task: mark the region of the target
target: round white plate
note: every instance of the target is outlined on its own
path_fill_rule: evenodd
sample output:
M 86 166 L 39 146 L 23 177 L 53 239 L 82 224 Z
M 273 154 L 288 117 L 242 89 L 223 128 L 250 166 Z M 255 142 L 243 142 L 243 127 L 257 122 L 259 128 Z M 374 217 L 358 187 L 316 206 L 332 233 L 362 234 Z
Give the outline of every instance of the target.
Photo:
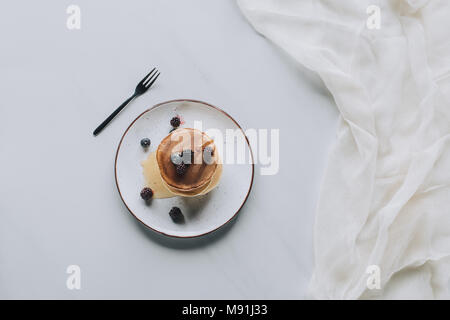
M 253 157 L 251 149 L 247 139 L 237 122 L 222 110 L 201 101 L 187 100 L 174 100 L 159 104 L 144 112 L 135 119 L 125 132 L 119 144 L 116 155 L 115 168 L 115 175 L 117 187 L 121 198 L 132 215 L 142 223 L 153 230 L 165 235 L 184 238 L 201 236 L 216 230 L 231 220 L 239 211 L 244 204 L 251 190 L 254 172 Z M 140 198 L 140 191 L 145 185 L 141 161 L 147 158 L 150 152 L 155 151 L 161 140 L 170 133 L 170 118 L 179 114 L 184 122 L 181 127 L 194 128 L 194 124 L 201 120 L 202 129 L 209 134 L 208 130 L 215 129 L 223 135 L 223 140 L 212 135 L 218 148 L 224 153 L 222 176 L 218 186 L 206 195 L 191 198 L 179 197 L 164 199 L 154 199 L 148 204 Z M 234 149 L 236 155 L 239 148 L 245 148 L 245 161 L 225 161 L 227 156 L 232 153 L 224 154 L 228 149 L 225 145 L 234 139 L 226 139 L 226 134 L 232 132 L 239 136 L 246 143 L 237 143 Z M 181 224 L 174 223 L 168 214 L 173 205 L 181 208 L 185 218 L 185 223 Z M 146 137 L 151 138 L 151 145 L 149 150 L 144 150 L 140 144 L 140 140 Z

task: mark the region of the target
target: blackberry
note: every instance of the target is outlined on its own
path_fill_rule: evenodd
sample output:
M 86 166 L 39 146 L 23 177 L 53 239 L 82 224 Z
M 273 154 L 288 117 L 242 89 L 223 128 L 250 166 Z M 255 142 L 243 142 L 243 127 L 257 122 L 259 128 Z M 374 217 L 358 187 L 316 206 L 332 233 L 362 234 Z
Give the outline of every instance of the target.
M 170 216 L 173 221 L 173 222 L 178 223 L 184 223 L 184 217 L 180 208 L 178 207 L 172 207 L 172 208 L 169 213 Z
M 140 194 L 142 198 L 143 199 L 147 201 L 151 199 L 153 196 L 153 190 L 151 188 L 145 187 L 147 188 L 143 188 Z
M 174 117 L 170 120 L 170 122 L 171 126 L 175 128 L 179 127 L 181 123 L 180 117 L 178 116 Z
M 148 148 L 150 146 L 151 142 L 152 141 L 148 138 L 143 138 L 140 142 L 141 146 L 144 148 Z
M 183 176 L 186 172 L 188 168 L 188 165 L 186 163 L 182 162 L 182 163 L 176 166 L 176 174 L 179 176 Z

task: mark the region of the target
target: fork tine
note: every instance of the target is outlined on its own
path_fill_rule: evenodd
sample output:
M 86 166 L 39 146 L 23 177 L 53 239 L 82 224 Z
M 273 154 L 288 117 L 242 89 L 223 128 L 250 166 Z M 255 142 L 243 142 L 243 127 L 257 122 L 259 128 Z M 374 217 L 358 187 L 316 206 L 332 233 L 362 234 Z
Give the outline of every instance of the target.
M 144 84 L 149 78 L 155 70 L 157 68 L 153 68 L 141 81 L 140 84 Z
M 155 78 L 155 76 L 158 76 L 160 72 L 157 70 L 156 70 L 149 79 L 144 82 L 144 87 L 148 87 L 151 81 L 152 82 Z
M 145 85 L 144 86 L 150 82 L 158 72 L 158 70 L 157 70 L 141 84 Z
M 157 72 L 157 74 L 154 74 L 157 76 L 153 77 L 152 75 L 152 80 L 148 83 L 144 86 L 147 88 L 147 89 L 152 86 L 152 85 L 156 80 L 159 77 L 160 73 L 161 72 Z

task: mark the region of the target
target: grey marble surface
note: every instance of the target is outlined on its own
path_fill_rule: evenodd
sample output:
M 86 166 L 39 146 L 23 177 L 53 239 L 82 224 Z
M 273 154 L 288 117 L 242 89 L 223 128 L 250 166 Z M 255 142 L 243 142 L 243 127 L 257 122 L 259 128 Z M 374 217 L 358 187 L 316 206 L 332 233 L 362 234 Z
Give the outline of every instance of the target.
M 254 31 L 241 14 L 235 2 L 228 0 L 169 1 L 165 0 L 131 1 L 82 0 L 60 1 L 29 1 L 3 2 L 0 12 L 0 86 L 1 90 L 0 111 L 0 298 L 26 298 L 89 299 L 94 298 L 253 299 L 304 298 L 313 268 L 313 232 L 314 212 L 328 155 L 334 140 L 338 114 L 332 98 L 317 76 L 295 64 L 270 43 Z M 127 211 L 116 190 L 113 173 L 114 156 L 121 135 L 130 122 L 145 109 L 157 103 L 176 98 L 198 99 L 217 105 L 229 113 L 245 128 L 280 128 L 280 172 L 273 176 L 255 175 L 253 191 L 238 218 L 225 228 L 204 238 L 185 240 L 164 238 L 142 227 Z M 135 84 L 154 65 L 163 72 L 156 86 L 149 92 L 135 101 L 97 138 L 92 137 L 92 130 L 134 90 Z M 66 29 L 66 7 L 76 3 L 81 9 L 81 30 Z M 81 290 L 67 290 L 67 265 L 79 265 L 81 269 Z

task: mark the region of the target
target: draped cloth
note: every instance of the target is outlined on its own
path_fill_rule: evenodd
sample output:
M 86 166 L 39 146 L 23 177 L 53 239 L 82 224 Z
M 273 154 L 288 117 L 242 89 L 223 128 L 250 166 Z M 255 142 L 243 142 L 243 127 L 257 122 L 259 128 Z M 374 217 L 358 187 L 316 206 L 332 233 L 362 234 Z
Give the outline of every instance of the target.
M 313 298 L 339 299 L 376 298 L 426 299 L 446 298 L 450 271 L 450 11 L 450 0 L 238 0 L 241 10 L 255 29 L 301 64 L 317 73 L 333 96 L 340 114 L 336 142 L 330 154 L 319 197 L 314 230 L 314 272 L 311 280 L 309 296 Z M 379 288 L 375 285 L 377 273 L 380 279 Z

